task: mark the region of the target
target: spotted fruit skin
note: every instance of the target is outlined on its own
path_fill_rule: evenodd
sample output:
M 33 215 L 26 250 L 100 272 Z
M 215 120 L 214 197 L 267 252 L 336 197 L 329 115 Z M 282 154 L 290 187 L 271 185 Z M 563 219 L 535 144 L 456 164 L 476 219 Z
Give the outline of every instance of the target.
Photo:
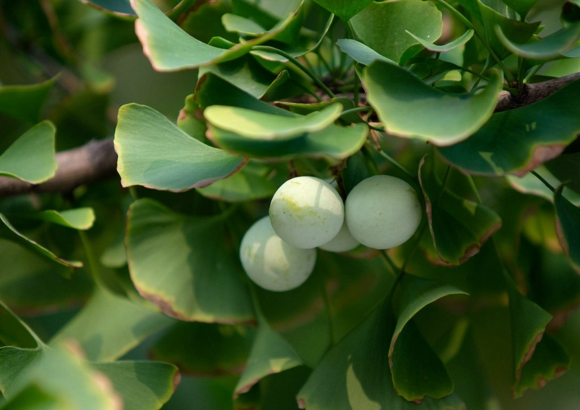
M 421 205 L 416 192 L 407 182 L 395 177 L 384 175 L 376 175 L 362 181 L 352 189 L 347 198 L 345 206 L 346 222 L 351 233 L 359 242 L 371 248 L 378 249 L 387 249 L 395 247 L 405 242 L 414 234 L 422 219 Z
M 297 177 L 287 181 L 277 190 L 272 199 L 270 206 L 269 213 L 272 225 L 276 233 L 286 242 L 299 248 L 306 249 L 314 248 L 330 241 L 338 234 L 344 221 L 344 205 L 342 199 L 335 189 L 328 183 L 318 178 L 304 176 L 306 177 Z
M 283 241 L 274 231 L 270 222 L 270 218 L 266 216 L 253 224 L 244 235 L 240 248 L 240 257 L 243 267 L 250 279 L 262 288 L 273 291 L 285 291 L 293 289 L 305 282 L 312 272 L 316 261 L 316 249 L 300 249 Z

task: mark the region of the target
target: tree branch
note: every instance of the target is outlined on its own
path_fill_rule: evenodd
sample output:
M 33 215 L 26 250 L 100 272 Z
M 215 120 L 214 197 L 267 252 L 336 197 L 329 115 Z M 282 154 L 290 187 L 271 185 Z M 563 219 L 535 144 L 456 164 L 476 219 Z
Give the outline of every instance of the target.
M 112 138 L 101 140 L 93 140 L 83 146 L 69 150 L 60 152 L 55 155 L 58 166 L 55 176 L 46 182 L 36 185 L 12 178 L 6 177 L 0 177 L 0 198 L 29 193 L 70 192 L 77 187 L 110 178 L 116 175 L 117 155 L 115 151 Z
M 30 193 L 69 192 L 82 185 L 88 184 L 116 176 L 117 155 L 115 151 L 112 138 L 101 140 L 94 140 L 81 147 L 57 153 L 56 157 L 58 168 L 55 176 L 50 180 L 39 185 L 35 185 L 11 178 L 5 177 L 0 177 L 0 198 Z M 567 76 L 550 80 L 540 83 L 526 85 L 518 96 L 513 96 L 508 92 L 503 91 L 499 96 L 495 112 L 500 112 L 528 105 L 547 97 L 566 85 L 580 78 L 580 72 Z M 366 96 L 362 94 L 362 102 L 366 103 Z M 340 96 L 348 96 L 344 94 Z

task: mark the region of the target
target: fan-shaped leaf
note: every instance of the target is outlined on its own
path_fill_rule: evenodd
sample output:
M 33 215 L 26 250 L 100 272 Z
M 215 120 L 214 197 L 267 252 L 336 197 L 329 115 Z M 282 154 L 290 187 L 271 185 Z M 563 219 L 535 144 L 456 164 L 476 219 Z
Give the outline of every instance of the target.
M 580 24 L 576 24 L 560 30 L 540 40 L 523 44 L 517 44 L 511 41 L 503 32 L 500 26 L 496 26 L 495 30 L 498 37 L 502 43 L 506 48 L 517 56 L 529 59 L 542 60 L 558 57 L 572 48 L 580 37 Z
M 44 121 L 31 128 L 16 140 L 0 157 L 0 174 L 25 181 L 34 184 L 46 181 L 54 176 L 58 165 L 55 158 L 55 136 L 56 130 L 53 124 L 47 121 Z
M 147 199 L 141 199 L 132 204 L 128 216 L 126 242 L 128 262 L 133 283 L 142 295 L 160 307 L 165 313 L 182 320 L 194 320 L 203 322 L 236 323 L 248 323 L 253 321 L 253 314 L 248 292 L 243 282 L 243 273 L 239 262 L 233 260 L 226 246 L 224 219 L 228 215 L 222 215 L 211 218 L 186 217 L 172 212 L 157 203 Z
M 480 94 L 470 95 L 447 94 L 426 84 L 413 74 L 400 67 L 391 65 L 377 60 L 363 71 L 363 80 L 367 93 L 368 100 L 375 109 L 387 132 L 401 137 L 416 138 L 432 142 L 436 145 L 443 146 L 454 144 L 467 138 L 485 124 L 493 113 L 502 84 L 502 79 L 498 72 L 493 72 L 490 82 Z M 453 121 L 448 120 L 449 113 L 453 113 Z
M 456 39 L 449 43 L 444 45 L 437 45 L 431 42 L 425 40 L 421 38 L 406 30 L 406 32 L 414 38 L 423 46 L 428 50 L 436 52 L 448 52 L 454 49 L 462 46 L 466 43 L 473 37 L 474 31 L 470 29 Z
M 576 270 L 580 273 L 580 208 L 575 206 L 562 196 L 563 186 L 560 186 L 554 194 L 554 202 L 556 210 L 557 220 L 557 227 L 558 237 L 562 246 Z
M 458 196 L 442 184 L 434 173 L 431 156 L 426 156 L 421 161 L 419 175 L 421 185 L 426 202 L 428 221 L 435 248 L 441 260 L 445 263 L 459 265 L 477 253 L 488 238 L 501 227 L 502 222 L 500 217 L 492 210 L 485 206 Z
M 189 136 L 161 114 L 149 107 L 135 104 L 128 104 L 119 109 L 119 119 L 115 134 L 115 148 L 119 156 L 118 171 L 121 176 L 123 186 L 142 185 L 149 188 L 176 191 L 181 191 L 196 187 L 206 186 L 237 171 L 246 161 L 242 158 L 206 145 Z
M 33 123 L 38 121 L 45 101 L 57 78 L 55 77 L 44 82 L 30 85 L 13 85 L 0 87 L 0 113 L 22 120 Z
M 45 221 L 50 222 L 77 230 L 85 230 L 90 229 L 93 225 L 95 218 L 93 209 L 89 207 L 85 207 L 81 208 L 73 209 L 61 211 L 49 210 L 36 213 L 26 216 L 28 217 Z
M 397 63 L 390 59 L 385 57 L 366 45 L 358 41 L 351 39 L 341 39 L 337 41 L 337 44 L 343 52 L 347 54 L 357 62 L 367 66 L 376 60 L 383 61 L 390 64 L 397 65 Z
M 347 21 L 360 12 L 372 2 L 372 0 L 315 0 L 316 4 L 317 3 L 332 13 L 340 17 L 342 20 Z
M 573 141 L 580 130 L 580 106 L 575 102 L 580 91 L 580 81 L 575 81 L 545 99 L 527 106 L 494 114 L 486 124 L 468 139 L 450 147 L 439 148 L 439 152 L 450 162 L 470 173 L 492 175 L 512 174 L 522 176 L 542 163 L 559 155 L 569 143 Z

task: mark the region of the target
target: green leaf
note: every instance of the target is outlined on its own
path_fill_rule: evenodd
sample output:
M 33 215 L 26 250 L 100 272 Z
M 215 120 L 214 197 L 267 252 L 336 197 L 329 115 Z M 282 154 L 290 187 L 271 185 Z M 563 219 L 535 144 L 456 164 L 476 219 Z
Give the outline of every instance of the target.
M 289 159 L 301 155 L 308 157 L 324 157 L 336 160 L 341 160 L 357 152 L 365 142 L 368 131 L 367 124 L 357 124 L 352 126 L 344 127 L 334 125 L 328 126 L 324 130 L 281 140 L 267 141 L 248 138 L 210 126 L 208 137 L 217 145 L 226 150 L 253 157 L 262 158 L 280 158 Z
M 408 30 L 422 38 L 434 41 L 440 37 L 442 30 L 442 14 L 432 3 L 419 0 L 408 0 L 395 2 L 372 2 L 361 12 L 356 15 L 351 21 L 354 31 L 363 43 L 389 59 L 398 62 L 405 51 L 411 46 L 418 42 L 404 31 Z M 377 27 L 382 27 L 378 31 Z
M 351 39 L 338 39 L 337 44 L 342 51 L 347 54 L 357 62 L 367 66 L 376 60 L 383 61 L 390 64 L 397 65 L 397 63 L 390 59 L 385 57 L 366 45 L 358 41 Z
M 192 322 L 193 323 L 178 322 L 152 347 L 152 355 L 154 359 L 169 362 L 178 366 L 183 373 L 200 377 L 214 377 L 235 374 L 240 374 L 243 370 L 247 360 L 255 333 L 254 329 L 238 325 L 225 325 L 221 324 Z
M 525 17 L 538 0 L 502 0 L 504 3 L 514 10 L 519 13 L 521 17 Z
M 541 340 L 545 330 L 546 325 L 550 322 L 552 316 L 532 301 L 520 294 L 515 285 L 512 283 L 508 284 L 509 306 L 511 326 L 513 362 L 512 372 L 512 392 L 516 392 L 525 388 L 526 379 L 522 380 L 522 370 L 526 363 L 528 363 L 533 356 L 536 346 Z
M 423 401 L 426 395 L 439 399 L 453 392 L 453 384 L 441 360 L 427 343 L 411 320 L 423 307 L 441 298 L 449 295 L 466 293 L 455 287 L 412 276 L 407 275 L 401 280 L 398 301 L 394 307 L 397 313 L 397 322 L 390 342 L 389 353 L 389 363 L 391 368 L 393 385 L 396 392 L 407 400 L 419 403 Z
M 286 165 L 278 166 L 274 166 L 257 162 L 250 160 L 242 170 L 224 179 L 215 182 L 209 186 L 202 188 L 198 188 L 197 191 L 208 198 L 229 202 L 241 202 L 271 197 L 275 192 L 288 178 L 289 172 Z
M 512 175 L 505 176 L 507 180 L 513 188 L 523 193 L 539 196 L 553 203 L 554 197 L 553 192 L 539 179 L 533 173 L 528 173 L 521 177 L 517 177 Z M 546 180 L 551 186 L 559 186 L 563 180 L 567 180 L 566 177 L 558 179 L 549 171 L 545 165 L 541 165 L 533 171 Z M 570 190 L 567 184 L 563 190 L 564 197 L 565 197 L 573 203 L 580 206 L 580 194 Z M 570 174 L 574 171 L 575 164 L 571 164 Z M 565 155 L 563 154 L 551 161 L 556 161 Z M 567 171 L 564 175 L 568 175 Z
M 0 155 L 0 175 L 16 178 L 29 183 L 36 184 L 46 181 L 54 176 L 58 165 L 55 158 L 55 136 L 56 130 L 53 124 L 47 121 L 43 121 L 28 130 Z
M 566 188 L 570 188 L 580 195 L 580 152 L 572 153 L 567 153 L 565 152 L 554 159 L 545 163 L 545 165 L 550 172 L 561 181 L 567 181 Z
M 36 242 L 17 231 L 10 223 L 4 215 L 0 214 L 0 237 L 17 243 L 45 257 L 50 261 L 63 266 L 73 269 L 84 266 L 80 261 L 67 261 L 57 256 L 49 250 Z M 58 270 L 67 276 L 70 276 L 70 271 L 66 271 Z
M 129 0 L 80 0 L 80 1 L 93 7 L 106 13 L 117 17 L 126 18 L 131 18 L 136 17 L 136 15 L 132 8 Z
M 70 267 L 55 263 L 49 259 L 39 254 L 10 241 L 0 239 L 0 259 L 4 265 L 0 279 L 0 299 L 2 299 L 16 311 L 31 314 L 36 314 L 63 309 L 73 305 L 78 305 L 91 294 L 93 287 L 93 282 L 89 275 L 83 270 L 79 270 L 70 278 Z
M 20 85 L 4 86 L 0 87 L 0 113 L 25 121 L 32 123 L 37 122 L 40 118 L 43 105 L 52 87 L 56 81 L 57 77 L 53 78 L 41 83 L 30 85 Z
M 417 409 L 417 404 L 409 402 L 397 394 L 393 386 L 389 363 L 385 350 L 390 343 L 395 325 L 392 312 L 384 305 L 377 309 L 355 329 L 330 350 L 316 367 L 307 382 L 298 394 L 299 407 L 311 410 L 339 410 L 396 408 L 403 410 Z M 456 395 L 452 394 L 438 400 L 426 396 L 422 404 L 427 409 L 458 410 L 465 408 L 462 402 Z
M 156 410 L 161 408 L 170 398 L 180 381 L 180 375 L 176 367 L 166 363 L 146 361 L 122 361 L 109 363 L 90 363 L 91 367 L 104 375 L 110 380 L 115 391 L 121 396 L 123 403 L 123 410 Z
M 291 117 L 283 117 L 242 108 L 214 105 L 205 109 L 204 116 L 210 124 L 223 130 L 235 133 L 246 138 L 269 141 L 278 141 L 292 138 L 302 134 L 320 131 L 332 124 L 338 119 L 342 110 L 342 104 L 336 103 L 323 109 L 304 116 Z
M 532 358 L 523 367 L 521 375 L 521 379 L 516 389 L 512 391 L 514 397 L 521 397 L 527 388 L 539 389 L 543 387 L 547 382 L 560 376 L 567 371 L 570 364 L 570 358 L 565 350 L 555 338 L 549 334 L 544 334 L 541 341 L 536 346 Z
M 566 253 L 575 269 L 580 273 L 580 208 L 575 206 L 562 196 L 563 184 L 554 192 L 554 202 L 556 210 L 557 220 L 557 230 L 559 241 Z
M 242 35 L 258 36 L 264 34 L 267 30 L 254 21 L 244 17 L 233 14 L 227 13 L 222 16 L 222 23 L 226 30 L 230 32 L 236 32 Z
M 369 101 L 374 108 L 389 134 L 432 142 L 436 145 L 443 146 L 454 144 L 467 138 L 485 124 L 493 113 L 502 84 L 501 75 L 496 70 L 492 73 L 490 82 L 482 92 L 476 95 L 461 95 L 444 93 L 426 84 L 413 74 L 400 67 L 377 61 L 366 68 L 363 73 L 363 80 Z M 449 113 L 453 113 L 453 121 L 448 120 Z
M 572 48 L 580 37 L 580 24 L 576 24 L 569 27 L 561 29 L 546 37 L 537 41 L 520 44 L 512 42 L 503 32 L 500 26 L 496 26 L 495 30 L 498 37 L 504 46 L 510 51 L 517 56 L 529 59 L 542 60 L 558 57 Z
M 282 372 L 289 369 L 299 366 L 303 364 L 301 359 L 284 339 L 272 329 L 264 318 L 260 318 L 258 324 L 258 331 L 245 370 L 237 384 L 234 391 L 234 398 L 249 391 L 258 381 L 268 375 Z
M 449 43 L 444 45 L 437 45 L 432 42 L 423 39 L 406 30 L 406 32 L 414 38 L 423 46 L 428 50 L 439 53 L 444 52 L 448 52 L 464 45 L 473 37 L 474 31 L 470 29 L 456 39 Z
M 87 230 L 92 227 L 95 219 L 95 215 L 93 209 L 89 207 L 85 207 L 81 208 L 73 209 L 62 211 L 48 210 L 29 215 L 25 215 L 28 217 L 54 223 L 60 225 L 78 230 Z
M 117 167 L 123 186 L 142 185 L 149 188 L 167 190 L 178 192 L 192 188 L 206 186 L 235 172 L 244 164 L 245 159 L 208 146 L 189 136 L 161 114 L 149 107 L 135 104 L 123 105 L 119 111 L 119 119 L 115 134 L 115 148 L 119 156 Z
M 76 340 L 82 347 L 88 360 L 95 361 L 110 361 L 118 358 L 134 347 L 151 334 L 170 325 L 174 321 L 144 304 L 140 305 L 125 298 L 114 294 L 103 288 L 98 288 L 95 293 L 79 313 L 49 341 L 51 346 L 55 346 L 71 338 Z
M 580 107 L 574 103 L 580 91 L 580 81 L 574 81 L 543 100 L 527 106 L 494 114 L 486 124 L 468 139 L 450 147 L 439 148 L 439 152 L 450 162 L 469 173 L 491 175 L 513 174 L 521 177 L 544 162 L 559 155 L 569 143 L 573 141 L 580 130 Z
M 316 4 L 317 3 L 332 13 L 340 17 L 345 22 L 349 20 L 360 12 L 372 2 L 372 0 L 315 0 Z
M 160 307 L 167 314 L 182 320 L 236 324 L 241 323 L 249 323 L 253 321 L 253 313 L 248 291 L 243 281 L 244 274 L 238 261 L 232 259 L 231 252 L 224 244 L 226 243 L 224 220 L 227 214 L 209 218 L 183 216 L 172 212 L 147 198 L 135 202 L 131 205 L 128 216 L 126 241 L 127 255 L 132 280 L 141 295 Z
M 426 203 L 428 221 L 435 248 L 440 259 L 446 264 L 457 265 L 461 264 L 477 253 L 489 237 L 502 226 L 501 218 L 490 208 L 459 196 L 446 187 L 438 180 L 434 170 L 433 158 L 429 155 L 421 160 L 419 171 L 419 178 Z
M 217 48 L 201 42 L 188 34 L 166 16 L 149 0 L 131 0 L 131 5 L 139 17 L 135 25 L 136 32 L 142 44 L 144 52 L 155 69 L 159 71 L 172 71 L 189 68 L 195 68 L 235 59 L 249 52 L 254 45 L 260 44 L 273 38 L 287 27 L 298 16 L 300 8 L 279 23 L 271 30 L 261 37 L 238 44 L 229 49 Z

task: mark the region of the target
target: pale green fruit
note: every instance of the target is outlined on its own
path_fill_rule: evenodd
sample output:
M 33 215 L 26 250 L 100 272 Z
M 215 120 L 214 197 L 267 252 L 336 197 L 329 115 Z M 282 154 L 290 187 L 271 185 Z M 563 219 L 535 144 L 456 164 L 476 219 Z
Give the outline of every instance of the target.
M 285 241 L 297 247 L 305 249 L 312 248 L 325 244 L 334 238 L 340 230 L 344 221 L 344 206 L 341 197 L 331 185 L 321 179 L 313 177 L 296 177 L 286 182 L 277 190 L 272 199 L 270 206 L 269 213 L 272 225 L 276 233 Z
M 395 247 L 405 242 L 413 235 L 420 223 L 422 215 L 420 202 L 415 191 L 407 182 L 395 177 L 383 175 L 376 175 L 362 181 L 352 189 L 346 200 L 345 208 L 346 222 L 352 235 L 361 243 L 371 248 L 380 249 L 387 249 Z
M 349 251 L 355 248 L 360 244 L 352 235 L 349 230 L 346 222 L 344 222 L 342 227 L 338 234 L 329 242 L 323 245 L 319 246 L 319 248 L 327 251 L 334 252 L 344 252 Z
M 284 242 L 273 230 L 269 217 L 264 217 L 253 224 L 245 234 L 242 240 L 240 248 L 240 258 L 247 275 L 258 285 L 265 289 L 273 291 L 286 291 L 300 286 L 309 276 L 312 272 L 316 261 L 316 249 L 301 249 Z

